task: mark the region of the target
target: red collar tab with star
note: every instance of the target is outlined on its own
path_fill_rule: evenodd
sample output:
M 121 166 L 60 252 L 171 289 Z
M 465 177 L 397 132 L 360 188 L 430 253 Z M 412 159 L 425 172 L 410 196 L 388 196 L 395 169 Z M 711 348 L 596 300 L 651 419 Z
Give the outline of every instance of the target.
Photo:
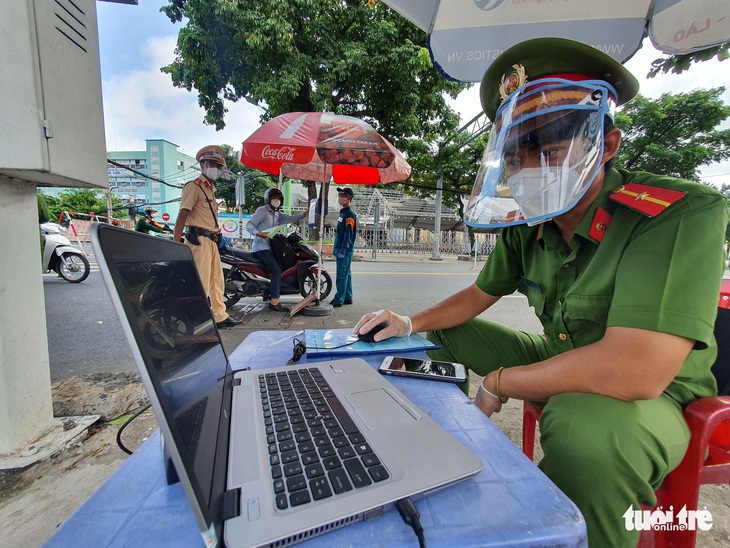
M 663 188 L 644 185 L 636 183 L 629 183 L 620 186 L 613 190 L 610 199 L 648 216 L 653 217 L 657 216 L 670 206 L 684 197 L 686 194 L 685 192 Z
M 610 223 L 612 216 L 605 210 L 599 207 L 596 211 L 589 230 L 589 236 L 598 242 L 601 242 Z
M 212 187 L 211 183 L 204 177 L 203 176 L 196 178 L 193 182 L 198 185 L 203 185 L 206 187 Z

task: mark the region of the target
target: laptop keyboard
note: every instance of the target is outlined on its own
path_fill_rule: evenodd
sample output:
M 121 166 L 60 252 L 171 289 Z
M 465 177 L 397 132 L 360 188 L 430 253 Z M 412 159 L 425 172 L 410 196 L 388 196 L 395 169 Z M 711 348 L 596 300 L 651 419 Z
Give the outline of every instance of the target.
M 388 473 L 318 369 L 304 369 L 262 374 L 258 375 L 276 508 L 282 510 L 334 496 L 388 479 Z

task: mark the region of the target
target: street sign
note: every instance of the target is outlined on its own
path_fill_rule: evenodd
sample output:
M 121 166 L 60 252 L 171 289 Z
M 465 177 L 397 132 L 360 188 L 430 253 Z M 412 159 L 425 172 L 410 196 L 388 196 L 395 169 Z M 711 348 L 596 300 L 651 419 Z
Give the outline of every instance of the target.
M 243 175 L 238 175 L 236 182 L 235 191 L 236 203 L 239 208 L 245 205 L 245 179 Z
M 170 217 L 169 213 L 166 212 L 162 214 L 162 219 L 163 221 L 167 221 L 171 218 Z

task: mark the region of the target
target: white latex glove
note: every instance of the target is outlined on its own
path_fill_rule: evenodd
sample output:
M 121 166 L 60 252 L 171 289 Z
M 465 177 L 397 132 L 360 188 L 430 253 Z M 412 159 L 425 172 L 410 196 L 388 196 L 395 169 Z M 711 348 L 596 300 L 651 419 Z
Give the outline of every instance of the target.
M 496 395 L 484 388 L 483 381 L 482 381 L 476 395 L 474 402 L 481 411 L 489 418 L 494 413 L 500 412 L 502 407 L 502 403 Z
M 361 334 L 365 334 L 371 331 L 376 325 L 385 324 L 387 327 L 375 335 L 374 341 L 378 342 L 393 337 L 405 337 L 411 335 L 412 331 L 412 326 L 411 319 L 407 316 L 403 316 L 386 309 L 382 309 L 376 312 L 365 314 L 356 325 L 352 332 L 354 335 Z

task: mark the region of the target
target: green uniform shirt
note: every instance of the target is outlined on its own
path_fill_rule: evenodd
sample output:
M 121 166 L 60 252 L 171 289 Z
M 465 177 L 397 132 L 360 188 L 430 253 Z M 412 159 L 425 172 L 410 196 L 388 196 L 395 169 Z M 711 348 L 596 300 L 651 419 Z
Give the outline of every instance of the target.
M 695 346 L 676 377 L 664 392 L 684 406 L 695 398 L 716 395 L 716 384 L 710 369 L 717 355 L 713 332 L 724 265 L 724 240 L 727 223 L 726 199 L 715 190 L 704 185 L 645 173 L 609 169 L 601 191 L 570 241 L 571 252 L 565 252 L 557 227 L 550 221 L 533 227 L 522 225 L 505 228 L 476 282 L 477 286 L 488 294 L 502 296 L 517 291 L 526 295 L 542 324 L 550 349 L 556 354 L 600 341 L 609 325 L 660 331 L 696 340 Z M 613 190 L 627 182 L 685 192 L 684 196 L 653 217 L 610 199 Z
M 136 224 L 135 231 L 147 233 L 150 231 L 157 233 L 162 233 L 170 229 L 154 221 L 149 219 L 146 216 L 139 219 Z

